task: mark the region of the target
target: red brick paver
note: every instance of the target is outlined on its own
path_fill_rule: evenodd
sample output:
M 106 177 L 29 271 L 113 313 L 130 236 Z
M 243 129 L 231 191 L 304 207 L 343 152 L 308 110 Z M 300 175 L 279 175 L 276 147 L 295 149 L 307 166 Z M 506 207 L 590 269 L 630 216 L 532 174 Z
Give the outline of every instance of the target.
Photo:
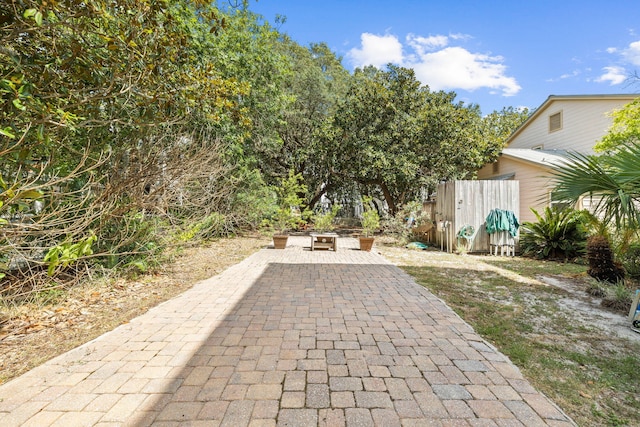
M 513 425 L 575 425 L 559 408 L 532 387 L 509 360 L 484 341 L 446 305 L 378 254 L 358 251 L 355 239 L 339 238 L 339 251 L 309 251 L 309 237 L 291 238 L 286 250 L 264 249 L 217 276 L 201 282 L 188 291 L 107 334 L 53 360 L 0 387 L 0 426 L 148 425 L 267 426 L 432 426 Z

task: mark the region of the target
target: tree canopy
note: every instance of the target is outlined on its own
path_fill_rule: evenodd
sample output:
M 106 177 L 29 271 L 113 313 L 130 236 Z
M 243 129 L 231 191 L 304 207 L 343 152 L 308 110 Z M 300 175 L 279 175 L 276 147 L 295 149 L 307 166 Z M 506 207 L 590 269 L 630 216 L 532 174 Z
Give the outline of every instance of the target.
M 483 120 L 478 106 L 455 102 L 455 92 L 433 92 L 417 80 L 413 70 L 390 65 L 385 70 L 369 67 L 356 70 L 350 81 L 346 96 L 339 104 L 331 125 L 330 147 L 333 153 L 330 172 L 341 183 L 355 183 L 365 192 L 380 192 L 393 214 L 403 204 L 420 197 L 421 192 L 434 190 L 440 180 L 470 178 L 482 165 L 497 158 L 506 136 L 498 127 L 498 112 L 491 116 L 490 122 Z
M 302 178 L 305 204 L 311 208 L 325 195 L 335 199 L 358 201 L 363 193 L 383 198 L 392 213 L 442 180 L 469 177 L 484 163 L 494 160 L 509 132 L 519 125 L 520 113 L 512 109 L 482 117 L 478 106 L 456 102 L 454 92 L 433 92 L 417 80 L 412 70 L 393 66 L 382 69 L 369 67 L 350 73 L 324 42 L 301 46 L 250 11 L 247 3 L 164 0 L 64 1 L 11 0 L 0 3 L 0 280 L 23 264 L 30 273 L 34 263 L 52 275 L 83 258 L 109 267 L 136 264 L 166 245 L 200 236 L 221 235 L 256 226 L 273 212 L 273 186 L 292 173 Z
M 640 98 L 638 98 L 620 109 L 612 112 L 613 122 L 611 127 L 607 133 L 596 145 L 594 149 L 599 152 L 614 149 L 623 144 L 634 143 L 640 142 Z
M 221 231 L 238 222 L 230 216 L 230 207 L 238 208 L 238 164 L 228 162 L 234 143 L 251 129 L 251 107 L 243 103 L 251 94 L 251 82 L 226 71 L 230 67 L 221 54 L 218 41 L 229 25 L 247 15 L 243 9 L 222 11 L 209 2 L 102 0 L 49 2 L 11 0 L 0 5 L 0 191 L 1 269 L 35 271 L 32 264 L 53 263 L 54 255 L 42 258 L 41 253 L 61 248 L 85 248 L 71 259 L 89 256 L 114 266 L 140 254 L 152 254 L 166 236 L 156 228 L 163 222 L 189 227 L 215 212 L 225 218 Z M 96 251 L 86 249 L 80 242 L 90 242 Z

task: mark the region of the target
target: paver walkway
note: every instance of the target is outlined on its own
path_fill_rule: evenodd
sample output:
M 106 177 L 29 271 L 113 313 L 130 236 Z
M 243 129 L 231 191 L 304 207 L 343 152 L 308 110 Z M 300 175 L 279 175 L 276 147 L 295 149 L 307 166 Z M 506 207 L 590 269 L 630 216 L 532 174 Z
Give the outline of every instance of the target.
M 570 426 L 575 425 L 553 403 L 535 390 L 506 358 L 489 345 L 443 303 L 379 255 L 355 250 L 356 240 L 340 237 L 337 252 L 310 252 L 308 238 L 291 238 L 286 250 L 265 249 L 130 322 L 11 381 L 0 387 L 0 426 L 144 426 L 148 425 L 259 426 Z

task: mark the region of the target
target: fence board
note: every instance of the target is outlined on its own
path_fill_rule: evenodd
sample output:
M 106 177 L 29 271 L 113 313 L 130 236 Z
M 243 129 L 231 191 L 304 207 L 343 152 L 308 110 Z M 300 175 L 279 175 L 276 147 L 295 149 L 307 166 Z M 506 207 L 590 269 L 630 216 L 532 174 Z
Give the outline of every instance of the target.
M 473 252 L 489 252 L 489 235 L 485 232 L 486 218 L 492 209 L 511 210 L 519 219 L 519 182 L 514 180 L 475 180 L 473 181 L 456 181 L 446 182 L 438 185 L 436 196 L 435 218 L 438 226 L 435 237 L 437 245 L 450 252 L 458 249 Z M 474 232 L 468 246 L 466 239 L 457 239 L 457 234 L 464 227 L 472 227 Z M 518 240 L 516 235 L 516 245 Z

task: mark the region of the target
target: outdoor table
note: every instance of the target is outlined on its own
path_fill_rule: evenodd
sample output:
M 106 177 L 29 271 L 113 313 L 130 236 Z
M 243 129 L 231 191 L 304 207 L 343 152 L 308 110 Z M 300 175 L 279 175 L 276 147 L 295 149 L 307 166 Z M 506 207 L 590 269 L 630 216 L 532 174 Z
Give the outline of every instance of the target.
M 316 249 L 333 249 L 333 251 L 337 251 L 337 241 L 338 235 L 334 233 L 311 233 L 311 251 L 314 251 Z

